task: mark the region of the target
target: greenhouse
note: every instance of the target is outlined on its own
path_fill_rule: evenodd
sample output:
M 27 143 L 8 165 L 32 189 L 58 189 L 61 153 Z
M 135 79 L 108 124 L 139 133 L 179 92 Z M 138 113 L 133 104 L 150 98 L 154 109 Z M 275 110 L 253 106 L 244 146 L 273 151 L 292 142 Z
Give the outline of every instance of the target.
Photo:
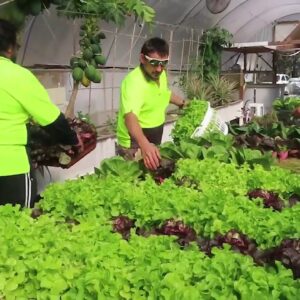
M 185 0 L 0 0 L 0 267 L 0 299 L 7 300 L 103 300 L 119 299 L 138 300 L 258 300 L 300 300 L 300 0 Z

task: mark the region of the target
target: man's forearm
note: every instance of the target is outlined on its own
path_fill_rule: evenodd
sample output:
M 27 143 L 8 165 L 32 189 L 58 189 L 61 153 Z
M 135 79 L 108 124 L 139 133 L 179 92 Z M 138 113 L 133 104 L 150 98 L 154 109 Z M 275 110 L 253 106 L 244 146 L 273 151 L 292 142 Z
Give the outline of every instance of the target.
M 139 146 L 140 147 L 144 163 L 146 167 L 147 168 L 151 170 L 156 170 L 159 166 L 161 157 L 158 149 L 154 144 L 150 143 L 144 134 L 136 116 L 134 113 L 131 112 L 125 115 L 125 123 L 131 136 L 135 139 Z
M 172 92 L 171 94 L 170 103 L 177 105 L 179 107 L 183 107 L 185 103 L 185 100 L 181 97 L 177 95 Z
M 136 141 L 140 147 L 150 142 L 148 140 L 144 134 L 141 127 L 138 122 L 138 120 L 135 114 L 131 112 L 125 115 L 125 123 L 128 130 L 130 134 Z

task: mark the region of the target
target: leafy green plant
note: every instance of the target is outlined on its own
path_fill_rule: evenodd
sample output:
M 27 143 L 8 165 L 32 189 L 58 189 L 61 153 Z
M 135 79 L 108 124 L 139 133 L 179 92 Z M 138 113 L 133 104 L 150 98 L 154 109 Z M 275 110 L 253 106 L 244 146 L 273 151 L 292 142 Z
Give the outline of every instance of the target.
M 296 97 L 287 97 L 283 99 L 278 98 L 274 100 L 273 105 L 273 107 L 276 111 L 287 110 L 291 112 L 292 111 L 296 108 L 300 106 L 300 98 Z
M 273 123 L 277 123 L 278 122 L 278 118 L 277 117 L 276 112 L 272 111 L 273 112 L 269 112 L 262 116 L 254 116 L 251 121 L 255 122 L 261 126 L 262 127 L 268 127 L 272 126 Z
M 188 158 L 195 159 L 199 158 L 199 160 L 202 156 L 202 148 L 198 145 L 192 142 L 186 141 L 182 141 L 176 144 L 175 144 L 171 142 L 167 142 L 162 144 L 160 147 L 160 153 L 162 157 L 173 160 L 177 160 L 181 158 Z
M 273 103 L 273 107 L 277 115 L 278 120 L 282 121 L 284 124 L 289 125 L 295 125 L 299 126 L 299 121 L 298 110 L 300 110 L 300 98 L 298 97 L 288 97 L 284 99 L 275 99 Z
M 198 74 L 194 73 L 190 73 L 192 74 L 185 74 L 182 80 L 181 85 L 182 88 L 188 99 L 204 99 L 209 101 L 210 97 L 211 99 L 212 90 L 211 86 L 205 82 L 200 78 Z
M 185 107 L 183 111 L 183 115 L 178 119 L 171 133 L 171 135 L 175 143 L 182 141 L 186 139 L 189 139 L 195 130 L 202 122 L 206 113 L 208 107 L 208 103 L 203 100 L 197 100 L 193 99 L 195 100 L 190 101 L 187 107 Z
M 110 174 L 116 176 L 126 177 L 128 179 L 136 179 L 140 176 L 142 175 L 142 170 L 141 170 L 138 162 L 132 161 L 127 161 L 122 158 L 123 157 L 117 156 L 102 161 L 99 168 L 95 168 L 95 174 L 102 176 L 106 176 Z
M 83 1 L 71 0 L 58 0 L 59 3 L 57 7 L 59 14 L 64 15 L 72 19 L 77 18 L 82 18 L 86 17 L 86 14 L 92 15 L 100 20 L 103 20 L 107 22 L 112 22 L 118 25 L 118 26 L 123 25 L 127 17 L 133 15 L 143 21 L 147 23 L 151 23 L 155 14 L 154 10 L 143 1 L 141 0 L 104 0 L 100 2 L 96 0 Z
M 246 234 L 260 250 L 270 250 L 281 245 L 283 240 L 293 239 L 296 245 L 299 238 L 299 203 L 291 207 L 286 206 L 280 213 L 264 207 L 260 199 L 249 200 L 247 193 L 259 189 L 275 192 L 287 204 L 288 197 L 296 193 L 299 201 L 299 176 L 274 166 L 268 171 L 258 164 L 252 169 L 246 164 L 241 166 L 221 162 L 216 159 L 180 159 L 173 177 L 158 186 L 149 176 L 143 181 L 133 181 L 124 173 L 117 171 L 119 163 L 113 163 L 104 176 L 92 175 L 48 186 L 39 205 L 44 213 L 36 219 L 32 219 L 30 209 L 21 210 L 10 205 L 0 206 L 0 241 L 2 246 L 0 252 L 0 297 L 7 299 L 45 299 L 50 297 L 54 299 L 93 299 L 97 297 L 105 299 L 147 299 L 151 297 L 163 299 L 205 299 L 207 295 L 221 300 L 224 295 L 230 300 L 234 294 L 246 299 L 255 296 L 260 299 L 278 298 L 287 299 L 297 299 L 300 287 L 300 281 L 292 278 L 292 272 L 277 261 L 272 265 L 257 266 L 252 258 L 232 251 L 233 247 L 224 243 L 220 249 L 213 247 L 210 257 L 199 251 L 199 244 L 191 243 L 182 247 L 175 243 L 176 237 L 148 233 L 148 237 L 139 236 L 136 229 L 150 229 L 161 225 L 173 218 L 182 230 L 193 228 L 199 237 L 220 240 L 220 235 L 236 232 Z M 123 240 L 121 235 L 113 232 L 113 218 L 121 215 L 126 216 L 135 222 L 136 227 L 132 229 L 128 240 Z M 214 143 L 230 148 L 231 142 L 226 136 L 218 140 Z M 292 260 L 297 258 L 296 252 L 288 257 Z M 234 233 L 234 242 L 240 242 Z
M 299 176 L 277 167 L 272 167 L 268 171 L 258 164 L 254 164 L 252 168 L 247 164 L 239 165 L 221 162 L 216 159 L 180 159 L 176 164 L 176 171 L 170 179 L 164 181 L 163 185 L 157 185 L 151 177 L 147 177 L 144 181 L 132 181 L 132 177 L 126 176 L 114 176 L 110 174 L 101 177 L 95 176 L 88 176 L 82 179 L 69 181 L 63 184 L 54 184 L 48 187 L 44 194 L 44 198 L 40 204 L 43 210 L 57 216 L 77 219 L 81 223 L 86 222 L 105 223 L 113 217 L 122 215 L 134 220 L 137 227 L 150 228 L 172 218 L 178 219 L 196 230 L 197 234 L 206 237 L 213 237 L 217 232 L 224 233 L 233 228 L 239 230 L 255 240 L 261 248 L 265 248 L 278 245 L 282 239 L 287 237 L 294 238 L 299 237 L 299 205 L 284 208 L 279 215 L 270 210 L 266 210 L 261 203 L 250 201 L 246 195 L 250 191 L 258 188 L 278 193 L 288 206 L 289 195 L 299 192 Z
M 191 73 L 189 74 L 185 74 L 182 78 L 181 87 L 189 99 L 202 99 L 206 100 L 210 102 L 211 107 L 216 107 L 225 105 L 231 102 L 236 101 L 234 95 L 237 85 L 237 83 L 230 81 L 223 77 L 216 75 L 209 75 L 209 81 L 205 81 L 198 73 Z
M 226 136 L 216 131 L 212 131 L 202 137 L 196 139 L 187 139 L 174 144 L 170 142 L 165 143 L 160 146 L 160 152 L 162 157 L 176 161 L 183 158 L 196 159 L 200 160 L 209 158 L 218 160 L 227 163 L 234 163 L 238 165 L 242 165 L 246 163 L 253 168 L 255 164 L 261 164 L 266 170 L 270 170 L 271 167 L 275 162 L 271 152 L 262 153 L 261 151 L 257 150 L 249 149 L 245 147 L 234 147 L 234 140 L 233 136 L 229 135 Z
M 245 146 L 254 149 L 258 149 L 262 151 L 276 151 L 283 146 L 291 151 L 296 150 L 294 154 L 297 156 L 298 151 L 300 143 L 300 131 L 298 125 L 285 126 L 283 122 L 260 122 L 261 125 L 255 121 L 253 121 L 243 126 L 233 125 L 229 125 L 229 132 L 235 136 L 235 146 Z
M 233 97 L 233 93 L 237 85 L 235 82 L 231 82 L 228 80 L 222 77 L 216 76 L 209 76 L 209 80 L 211 88 L 211 93 L 209 99 L 207 99 L 211 104 L 212 107 L 216 107 L 225 105 L 236 100 Z
M 220 63 L 222 48 L 230 46 L 233 37 L 232 34 L 225 29 L 216 26 L 209 29 L 204 32 L 200 40 L 200 44 L 199 48 L 200 52 L 197 69 L 201 70 L 201 75 L 205 82 L 209 82 L 211 76 L 219 76 L 220 70 Z

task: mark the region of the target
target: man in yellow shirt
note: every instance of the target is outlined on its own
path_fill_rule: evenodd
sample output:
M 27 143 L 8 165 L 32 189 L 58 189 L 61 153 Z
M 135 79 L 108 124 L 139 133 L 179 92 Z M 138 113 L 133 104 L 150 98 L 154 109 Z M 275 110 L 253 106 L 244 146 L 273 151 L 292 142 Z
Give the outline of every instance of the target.
M 160 164 L 160 153 L 157 147 L 161 142 L 165 118 L 165 111 L 170 102 L 182 108 L 185 102 L 182 98 L 176 95 L 169 90 L 165 68 L 169 60 L 169 47 L 166 41 L 160 38 L 155 37 L 146 41 L 142 47 L 140 57 L 140 65 L 130 72 L 124 79 L 121 86 L 120 105 L 117 130 L 118 153 L 128 159 L 133 159 L 136 152 L 140 147 L 143 158 L 146 167 L 153 170 L 157 168 Z
M 13 25 L 6 21 L 0 19 L 0 126 L 0 205 L 8 203 L 24 206 L 32 207 L 35 196 L 35 182 L 30 168 L 30 164 L 26 149 L 27 141 L 27 129 L 26 125 L 31 118 L 45 129 L 57 143 L 73 145 L 77 144 L 78 140 L 75 132 L 71 130 L 65 117 L 59 110 L 50 100 L 47 92 L 33 74 L 28 70 L 14 63 L 13 61 L 16 55 L 17 42 L 16 41 L 16 29 Z

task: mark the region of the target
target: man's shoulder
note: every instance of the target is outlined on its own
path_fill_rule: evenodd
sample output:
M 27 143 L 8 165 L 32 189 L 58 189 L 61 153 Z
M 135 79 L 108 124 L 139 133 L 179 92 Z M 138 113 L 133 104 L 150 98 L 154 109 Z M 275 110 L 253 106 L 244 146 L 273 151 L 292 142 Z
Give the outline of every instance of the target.
M 6 61 L 1 61 L 1 66 L 0 71 L 1 77 L 4 73 L 7 76 L 3 76 L 2 81 L 3 85 L 5 81 L 5 84 L 16 82 L 14 84 L 17 82 L 19 87 L 24 84 L 24 85 L 28 86 L 29 85 L 35 85 L 36 83 L 36 78 L 31 71 L 24 67 L 20 65 L 9 60 L 4 60 Z
M 20 65 L 9 60 L 6 60 L 4 63 L 6 69 L 13 73 L 16 76 L 21 76 L 30 77 L 28 78 L 34 77 L 33 73 L 31 71 L 24 67 Z
M 140 67 L 139 66 L 129 72 L 125 77 L 124 76 L 123 82 L 125 81 L 126 82 L 140 80 L 144 80 L 143 76 L 144 76 Z

